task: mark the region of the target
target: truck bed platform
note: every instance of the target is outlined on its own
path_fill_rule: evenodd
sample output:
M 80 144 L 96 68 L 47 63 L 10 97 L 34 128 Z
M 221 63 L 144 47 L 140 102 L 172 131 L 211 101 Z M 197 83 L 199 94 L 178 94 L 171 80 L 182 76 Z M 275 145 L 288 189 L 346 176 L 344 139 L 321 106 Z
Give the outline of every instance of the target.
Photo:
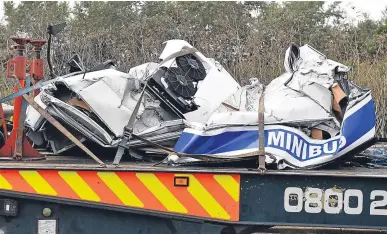
M 249 168 L 215 167 L 185 166 L 169 166 L 160 164 L 155 166 L 155 163 L 148 162 L 128 161 L 122 160 L 119 166 L 111 165 L 112 160 L 105 160 L 106 167 L 99 166 L 96 162 L 91 159 L 86 157 L 53 155 L 45 153 L 46 155 L 46 160 L 16 161 L 0 161 L 0 169 L 40 169 L 73 170 L 86 170 L 109 171 L 120 171 L 171 172 L 175 172 L 198 173 L 202 172 L 240 174 L 248 174 L 257 175 L 261 174 L 260 171 Z M 337 169 L 321 169 L 305 170 L 299 169 L 277 170 L 272 170 L 268 169 L 265 173 L 265 175 L 283 175 L 314 176 L 350 177 L 360 177 L 383 178 L 387 177 L 387 168 L 348 167 L 341 167 Z
M 117 167 L 109 164 L 112 160 L 106 161 L 107 167 L 102 167 L 90 159 L 84 157 L 48 155 L 45 160 L 33 161 L 0 161 L 0 199 L 14 200 L 27 206 L 56 207 L 50 209 L 72 209 L 77 210 L 86 207 L 89 215 L 114 211 L 121 213 L 123 217 L 137 215 L 149 217 L 143 220 L 159 219 L 178 220 L 182 222 L 208 224 L 223 228 L 275 226 L 310 226 L 333 227 L 370 228 L 382 229 L 387 227 L 386 219 L 387 213 L 387 169 L 376 169 L 356 167 L 344 167 L 336 169 L 304 170 L 268 170 L 262 175 L 259 170 L 245 168 L 207 167 L 188 166 L 182 167 L 159 165 L 155 166 L 151 163 L 124 161 Z M 39 221 L 50 218 L 40 216 Z

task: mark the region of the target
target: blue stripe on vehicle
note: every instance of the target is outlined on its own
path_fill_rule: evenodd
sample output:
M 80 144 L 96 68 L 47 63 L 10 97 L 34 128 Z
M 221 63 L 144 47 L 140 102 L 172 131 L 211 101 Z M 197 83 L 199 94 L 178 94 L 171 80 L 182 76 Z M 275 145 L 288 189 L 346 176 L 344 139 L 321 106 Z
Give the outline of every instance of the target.
M 265 146 L 278 149 L 286 152 L 298 160 L 303 161 L 318 157 L 334 154 L 346 148 L 368 132 L 376 125 L 376 119 L 373 100 L 371 100 L 363 105 L 360 109 L 344 120 L 342 127 L 342 135 L 345 139 L 345 144 L 338 148 L 341 143 L 339 137 L 327 140 L 322 140 L 317 143 L 311 143 L 309 138 L 303 138 L 298 130 L 285 130 L 281 128 L 275 129 L 265 130 Z M 231 131 L 223 132 L 219 134 L 211 136 L 204 136 L 187 132 L 183 132 L 180 137 L 174 148 L 177 152 L 181 152 L 195 154 L 217 154 L 246 149 L 253 149 L 258 147 L 258 130 L 247 130 L 243 131 Z M 289 145 L 286 141 L 290 141 Z

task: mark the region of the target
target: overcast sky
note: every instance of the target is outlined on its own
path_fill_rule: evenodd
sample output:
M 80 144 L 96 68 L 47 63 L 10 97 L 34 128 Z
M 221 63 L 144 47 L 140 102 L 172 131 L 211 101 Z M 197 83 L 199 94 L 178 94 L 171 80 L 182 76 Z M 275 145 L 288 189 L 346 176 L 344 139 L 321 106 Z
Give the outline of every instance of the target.
M 345 0 L 347 1 L 342 1 L 341 6 L 347 11 L 348 15 L 348 20 L 355 22 L 361 20 L 361 13 L 367 13 L 372 18 L 370 19 L 379 20 L 382 16 L 382 11 L 386 8 L 387 4 L 387 0 Z M 0 1 L 0 20 L 3 19 L 4 14 L 3 9 L 3 3 L 4 2 Z M 74 0 L 70 0 L 69 2 L 74 3 Z M 20 2 L 19 0 L 17 1 L 14 2 Z M 329 1 L 327 2 L 331 2 L 333 1 Z
M 386 8 L 387 4 L 387 0 L 358 0 L 356 1 L 345 1 L 340 4 L 347 10 L 347 11 L 350 16 L 351 17 L 355 17 L 357 16 L 359 11 L 361 12 L 368 13 L 371 19 L 378 20 L 382 17 L 382 11 Z M 356 7 L 353 10 L 352 7 Z

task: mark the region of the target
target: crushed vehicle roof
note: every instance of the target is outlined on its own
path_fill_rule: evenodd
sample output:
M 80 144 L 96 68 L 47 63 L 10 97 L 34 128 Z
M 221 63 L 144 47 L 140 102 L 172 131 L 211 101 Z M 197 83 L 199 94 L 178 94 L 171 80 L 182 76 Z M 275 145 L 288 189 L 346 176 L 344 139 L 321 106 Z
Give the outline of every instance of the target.
M 165 48 L 160 55 L 161 63 L 149 62 L 134 67 L 127 72 L 118 71 L 115 67 L 89 72 L 68 74 L 43 87 L 35 100 L 38 104 L 57 119 L 66 124 L 81 141 L 116 150 L 124 135 L 125 129 L 137 103 L 141 104 L 133 128 L 134 134 L 149 140 L 153 143 L 132 137 L 128 144 L 130 148 L 128 155 L 148 155 L 141 160 L 165 158 L 164 163 L 175 165 L 189 165 L 204 161 L 191 155 L 201 154 L 214 161 L 243 160 L 255 167 L 259 136 L 258 125 L 259 99 L 263 98 L 264 108 L 265 142 L 266 164 L 273 165 L 278 169 L 289 168 L 315 168 L 335 161 L 346 156 L 374 138 L 376 120 L 371 91 L 361 88 L 348 79 L 349 67 L 330 59 L 309 45 L 297 46 L 292 43 L 286 51 L 284 62 L 285 72 L 267 85 L 261 84 L 258 78 L 250 78 L 251 84 L 242 87 L 218 62 L 205 56 L 197 50 L 191 53 L 184 53 L 189 49 L 196 49 L 184 40 L 170 40 L 165 43 Z M 76 146 L 58 134 L 34 109 L 28 108 L 26 123 L 29 138 L 39 147 L 47 147 L 56 153 L 64 152 Z M 158 147 L 166 147 L 176 154 L 160 151 Z M 141 90 L 145 90 L 145 96 L 140 100 Z M 178 153 L 188 155 L 182 157 Z

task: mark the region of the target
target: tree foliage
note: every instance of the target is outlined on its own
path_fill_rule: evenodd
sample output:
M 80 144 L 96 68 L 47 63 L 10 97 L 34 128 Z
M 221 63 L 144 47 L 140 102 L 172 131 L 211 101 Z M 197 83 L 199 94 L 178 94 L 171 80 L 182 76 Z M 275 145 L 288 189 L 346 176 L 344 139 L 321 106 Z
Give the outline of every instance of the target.
M 213 2 L 159 1 L 127 2 L 81 1 L 70 7 L 67 2 L 49 1 L 37 2 L 23 1 L 17 4 L 7 1 L 4 5 L 6 25 L 0 25 L 0 62 L 4 65 L 9 56 L 10 36 L 18 35 L 34 38 L 45 38 L 47 25 L 65 21 L 69 24 L 64 32 L 54 38 L 53 46 L 55 50 L 53 61 L 57 73 L 63 73 L 65 64 L 74 52 L 79 53 L 86 67 L 90 67 L 109 59 L 115 60 L 122 71 L 127 71 L 132 67 L 148 61 L 157 61 L 165 41 L 171 39 L 182 39 L 188 41 L 207 56 L 215 58 L 241 83 L 246 84 L 248 77 L 256 77 L 266 84 L 283 72 L 283 55 L 289 44 L 293 42 L 299 45 L 308 44 L 322 51 L 329 57 L 353 67 L 352 78 L 360 84 L 373 89 L 374 97 L 377 103 L 378 129 L 379 135 L 387 136 L 387 107 L 386 79 L 387 43 L 387 17 L 379 22 L 366 19 L 354 26 L 345 22 L 344 15 L 337 2 L 325 7 L 324 2 L 302 1 L 277 3 L 269 2 Z

